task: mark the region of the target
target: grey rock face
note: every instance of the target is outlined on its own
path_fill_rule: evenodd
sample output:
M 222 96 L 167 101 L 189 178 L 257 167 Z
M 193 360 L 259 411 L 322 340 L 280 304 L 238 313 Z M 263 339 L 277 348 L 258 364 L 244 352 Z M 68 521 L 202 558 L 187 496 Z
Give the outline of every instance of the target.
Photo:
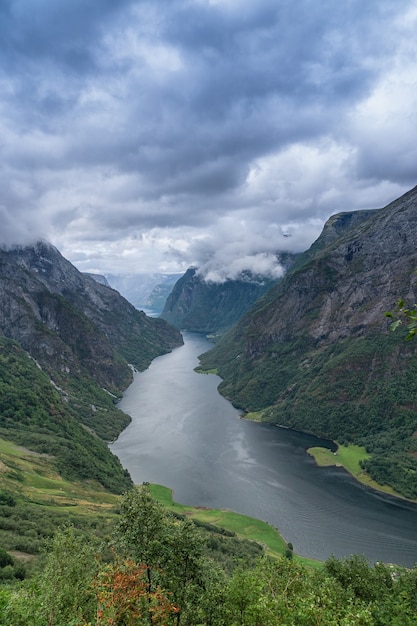
M 413 305 L 417 298 L 417 187 L 384 208 L 354 213 L 341 213 L 330 218 L 317 241 L 299 257 L 282 281 L 257 302 L 206 359 L 210 366 L 218 366 L 220 374 L 224 379 L 220 389 L 242 408 L 264 407 L 273 403 L 278 405 L 290 389 L 294 397 L 293 408 L 298 402 L 294 384 L 300 385 L 303 364 L 321 360 L 319 356 L 336 345 L 338 353 L 357 340 L 387 335 L 389 322 L 383 313 L 394 308 L 400 296 Z M 405 346 L 399 337 L 399 346 L 390 355 L 391 369 L 401 371 L 405 364 L 404 350 L 411 354 L 417 346 Z M 362 379 L 377 375 L 369 363 Z M 321 364 L 316 376 L 324 374 Z
M 273 299 L 249 320 L 249 327 L 258 329 L 247 347 L 247 353 L 254 355 L 262 352 L 262 347 L 272 342 L 289 340 L 300 334 L 306 334 L 319 343 L 330 343 L 342 338 L 362 335 L 370 330 L 381 332 L 388 326 L 384 311 L 391 309 L 400 296 L 414 302 L 417 264 L 417 187 L 404 196 L 380 210 L 338 214 L 330 218 L 324 227 L 322 235 L 299 260 L 296 266 L 275 289 Z
M 38 242 L 35 246 L 17 247 L 7 250 L 0 250 L 0 333 L 19 342 L 42 366 L 60 372 L 62 376 L 78 374 L 85 368 L 100 385 L 119 390 L 125 387 L 131 379 L 131 371 L 126 361 L 133 363 L 139 369 L 146 367 L 154 357 L 170 350 L 183 341 L 177 330 L 160 320 L 152 320 L 138 311 L 114 290 L 81 273 L 52 246 L 45 242 Z

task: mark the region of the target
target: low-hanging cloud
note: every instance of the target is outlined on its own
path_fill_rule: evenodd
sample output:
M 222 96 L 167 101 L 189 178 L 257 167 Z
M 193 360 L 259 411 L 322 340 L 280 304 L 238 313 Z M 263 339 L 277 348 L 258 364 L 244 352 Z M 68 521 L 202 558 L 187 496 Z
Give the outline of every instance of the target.
M 220 281 L 244 269 L 273 276 L 281 271 L 276 252 L 287 250 L 297 252 L 308 247 L 319 234 L 325 219 L 338 211 L 381 207 L 417 183 L 415 69 L 417 12 L 412 0 L 337 3 L 331 0 L 318 3 L 259 0 L 174 0 L 154 3 L 149 0 L 75 0 L 67 4 L 49 0 L 21 0 L 0 5 L 0 137 L 0 240 L 20 243 L 37 236 L 47 238 L 82 269 L 114 272 L 180 271 L 197 264 L 205 275 Z

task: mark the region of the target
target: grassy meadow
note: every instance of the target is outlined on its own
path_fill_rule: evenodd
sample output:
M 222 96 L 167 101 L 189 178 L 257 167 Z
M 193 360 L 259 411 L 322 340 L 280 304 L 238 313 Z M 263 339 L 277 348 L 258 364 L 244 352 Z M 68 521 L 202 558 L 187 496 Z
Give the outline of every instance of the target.
M 186 516 L 195 521 L 206 523 L 219 527 L 236 534 L 238 538 L 257 542 L 263 546 L 266 554 L 276 557 L 284 555 L 287 549 L 287 543 L 278 530 L 269 524 L 258 519 L 225 510 L 196 507 L 179 504 L 173 500 L 172 490 L 164 486 L 151 484 L 151 492 L 154 498 L 174 513 Z M 294 553 L 294 559 L 314 567 L 321 566 L 320 562 L 299 556 Z
M 374 481 L 362 467 L 361 462 L 371 458 L 371 454 L 367 453 L 365 447 L 352 444 L 348 446 L 340 445 L 335 453 L 328 449 L 320 447 L 312 447 L 306 451 L 315 459 L 318 466 L 338 466 L 342 467 L 352 475 L 357 480 L 363 484 L 376 490 L 398 497 L 403 497 L 391 487 L 387 485 L 381 485 Z

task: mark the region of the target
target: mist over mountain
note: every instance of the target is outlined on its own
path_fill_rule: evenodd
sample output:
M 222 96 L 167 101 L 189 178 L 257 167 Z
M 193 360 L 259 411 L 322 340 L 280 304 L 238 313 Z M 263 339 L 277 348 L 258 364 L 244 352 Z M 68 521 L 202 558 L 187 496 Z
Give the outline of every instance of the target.
M 205 269 L 189 268 L 185 274 L 178 280 L 166 301 L 161 317 L 179 328 L 192 331 L 210 333 L 222 333 L 236 323 L 245 312 L 265 293 L 281 279 L 277 277 L 273 278 L 269 272 L 265 275 L 252 273 L 246 270 L 240 272 L 236 278 L 224 278 L 227 274 L 226 269 L 221 275 L 216 271 L 216 280 L 210 279 L 206 273 Z M 276 265 L 279 258 L 280 275 L 295 262 L 296 256 L 290 253 L 282 253 L 274 256 Z
M 204 368 L 216 367 L 223 380 L 218 389 L 238 407 L 257 414 L 257 418 L 343 441 L 365 445 L 373 457 L 364 465 L 378 482 L 390 484 L 407 496 L 417 497 L 417 376 L 417 345 L 403 340 L 405 334 L 388 332 L 389 322 L 383 312 L 393 309 L 400 296 L 412 305 L 417 298 L 417 187 L 384 208 L 370 211 L 336 214 L 328 220 L 320 236 L 310 249 L 300 256 L 282 280 L 264 295 L 202 360 Z
M 147 274 L 140 273 L 136 274 L 107 274 L 106 276 L 108 283 L 128 300 L 132 304 L 139 310 L 151 311 L 153 315 L 158 315 L 162 312 L 166 299 L 175 283 L 181 276 L 181 274 L 163 274 L 159 273 Z

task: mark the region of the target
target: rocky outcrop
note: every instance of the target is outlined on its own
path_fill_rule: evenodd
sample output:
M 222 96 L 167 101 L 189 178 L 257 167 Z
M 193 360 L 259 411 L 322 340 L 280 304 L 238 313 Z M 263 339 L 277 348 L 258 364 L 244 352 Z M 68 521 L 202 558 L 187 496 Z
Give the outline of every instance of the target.
M 112 391 L 119 391 L 126 387 L 131 379 L 130 363 L 140 370 L 146 368 L 154 357 L 165 352 L 182 343 L 182 339 L 178 331 L 162 320 L 153 320 L 137 310 L 116 291 L 81 273 L 52 246 L 44 241 L 32 246 L 0 250 L 0 333 L 19 342 L 25 350 L 54 376 L 63 380 L 86 372 L 100 385 Z
M 85 273 L 83 274 L 92 278 L 97 282 L 105 286 L 110 287 L 110 285 L 105 276 L 100 274 L 90 273 Z
M 81 273 L 52 246 L 44 241 L 35 245 L 0 250 L 0 319 L 1 387 L 0 426 L 1 436 L 33 451 L 48 454 L 57 472 L 68 480 L 88 480 L 99 487 L 121 494 L 132 485 L 132 481 L 116 457 L 112 455 L 105 442 L 114 439 L 131 419 L 116 407 L 115 402 L 132 379 L 132 364 L 138 369 L 146 368 L 154 357 L 167 352 L 183 342 L 179 331 L 163 321 L 148 318 L 132 306 L 116 291 L 87 275 Z

